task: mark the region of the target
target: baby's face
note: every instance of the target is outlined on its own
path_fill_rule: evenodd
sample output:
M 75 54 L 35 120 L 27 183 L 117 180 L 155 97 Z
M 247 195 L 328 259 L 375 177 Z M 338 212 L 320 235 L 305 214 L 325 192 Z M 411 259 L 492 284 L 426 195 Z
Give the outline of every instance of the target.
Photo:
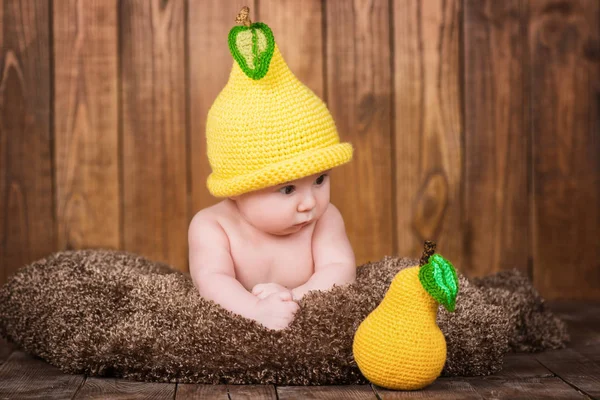
M 329 170 L 293 181 L 244 194 L 230 198 L 236 202 L 240 212 L 246 221 L 261 231 L 275 235 L 287 235 L 298 232 L 309 224 L 297 225 L 305 222 L 312 223 L 321 217 L 325 211 L 330 201 L 330 180 L 329 175 Z

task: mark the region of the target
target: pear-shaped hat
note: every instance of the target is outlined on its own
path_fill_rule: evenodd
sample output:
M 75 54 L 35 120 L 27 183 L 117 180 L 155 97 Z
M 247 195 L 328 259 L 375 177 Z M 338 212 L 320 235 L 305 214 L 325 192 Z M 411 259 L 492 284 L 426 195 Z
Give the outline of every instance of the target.
M 212 171 L 207 180 L 207 187 L 214 197 L 229 197 L 287 182 L 317 173 L 350 162 L 354 150 L 350 143 L 341 143 L 333 118 L 323 101 L 295 77 L 286 64 L 280 53 L 270 28 L 264 23 L 251 23 L 247 17 L 249 9 L 245 6 L 235 20 L 243 25 L 232 28 L 229 34 L 229 47 L 234 60 L 227 84 L 216 98 L 208 113 L 206 128 L 207 154 Z

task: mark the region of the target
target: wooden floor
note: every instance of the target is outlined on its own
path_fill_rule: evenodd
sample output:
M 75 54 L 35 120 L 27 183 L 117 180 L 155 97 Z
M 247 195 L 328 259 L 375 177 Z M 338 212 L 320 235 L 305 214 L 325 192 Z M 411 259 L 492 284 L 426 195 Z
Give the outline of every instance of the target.
M 0 342 L 0 399 L 206 399 L 390 399 L 413 398 L 448 399 L 525 399 L 547 398 L 560 399 L 600 399 L 600 303 L 556 303 L 551 305 L 553 310 L 568 322 L 573 341 L 566 349 L 535 354 L 523 353 L 506 355 L 503 371 L 498 374 L 486 377 L 466 377 L 440 378 L 432 385 L 420 391 L 412 392 L 397 392 L 387 390 L 371 385 L 337 386 L 270 386 L 204 385 L 147 383 L 108 378 L 87 377 L 83 375 L 67 375 L 39 359 L 27 355 L 5 342 Z

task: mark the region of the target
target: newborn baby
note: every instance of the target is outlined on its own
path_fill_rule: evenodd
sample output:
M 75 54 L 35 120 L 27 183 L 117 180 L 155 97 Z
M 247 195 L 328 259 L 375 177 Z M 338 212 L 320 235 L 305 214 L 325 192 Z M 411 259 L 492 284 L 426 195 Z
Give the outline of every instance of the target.
M 230 197 L 211 207 L 203 209 L 194 216 L 188 230 L 190 275 L 202 297 L 215 302 L 231 312 L 256 321 L 268 328 L 278 330 L 286 328 L 293 320 L 298 307 L 297 302 L 310 290 L 326 290 L 333 287 L 354 282 L 356 275 L 355 257 L 346 234 L 342 216 L 336 207 L 330 203 L 330 170 L 274 186 Z
M 256 321 L 269 329 L 282 330 L 291 323 L 299 307 L 297 303 L 310 290 L 325 290 L 355 281 L 356 272 L 355 258 L 345 231 L 343 219 L 337 208 L 331 204 L 329 174 L 332 169 L 351 161 L 353 154 L 352 143 L 341 143 L 334 120 L 325 103 L 292 73 L 275 44 L 272 30 L 264 23 L 251 23 L 248 19 L 248 9 L 244 8 L 235 21 L 243 25 L 232 28 L 228 37 L 229 49 L 234 59 L 228 81 L 209 109 L 206 124 L 206 151 L 212 171 L 206 182 L 210 193 L 222 201 L 197 213 L 191 221 L 188 232 L 190 275 L 201 296 L 232 312 Z

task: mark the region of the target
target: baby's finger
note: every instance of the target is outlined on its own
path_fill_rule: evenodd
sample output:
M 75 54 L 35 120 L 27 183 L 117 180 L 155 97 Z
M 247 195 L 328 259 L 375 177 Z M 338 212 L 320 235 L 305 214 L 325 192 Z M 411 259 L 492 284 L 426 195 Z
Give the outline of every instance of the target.
M 257 298 L 261 300 L 266 298 L 271 294 L 263 291 L 256 295 Z
M 282 300 L 286 301 L 290 301 L 292 300 L 292 296 L 290 292 L 279 292 L 279 296 Z
M 256 295 L 264 291 L 264 285 L 262 284 L 258 284 L 254 286 L 252 290 L 252 294 Z

